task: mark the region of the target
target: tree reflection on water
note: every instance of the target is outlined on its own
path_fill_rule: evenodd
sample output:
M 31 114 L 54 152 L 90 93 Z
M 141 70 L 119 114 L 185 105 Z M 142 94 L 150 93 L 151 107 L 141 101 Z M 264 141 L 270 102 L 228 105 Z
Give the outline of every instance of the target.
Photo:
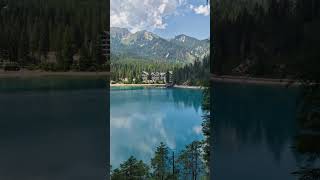
M 296 171 L 292 174 L 298 176 L 299 180 L 320 180 L 320 93 L 319 89 L 315 89 L 312 87 L 309 88 L 305 89 L 305 93 L 302 104 L 301 111 L 298 116 L 300 133 L 296 138 L 295 145 L 295 150 L 299 153 L 303 155 L 303 161 L 301 161 L 299 170 Z

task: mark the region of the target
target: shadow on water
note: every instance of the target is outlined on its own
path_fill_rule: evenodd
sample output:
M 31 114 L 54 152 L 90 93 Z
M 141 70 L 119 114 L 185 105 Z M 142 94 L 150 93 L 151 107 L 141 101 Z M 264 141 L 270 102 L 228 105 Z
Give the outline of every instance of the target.
M 199 99 L 201 100 L 202 98 L 202 91 L 190 89 L 191 90 L 182 90 L 177 89 L 176 91 L 172 91 L 172 95 L 174 102 L 177 106 L 181 103 L 182 103 L 187 107 L 193 107 L 197 112 L 201 105 L 201 101 L 199 101 Z
M 299 106 L 299 89 L 293 88 L 230 84 L 217 84 L 213 85 L 212 91 L 213 99 L 214 133 L 214 158 L 214 167 L 213 178 L 218 179 L 230 180 L 237 179 L 257 179 L 261 180 L 280 179 L 284 180 L 297 179 L 292 173 L 298 166 L 299 155 L 292 147 L 298 130 L 297 119 L 297 113 Z
M 294 147 L 297 152 L 302 155 L 299 165 L 299 169 L 292 174 L 296 175 L 300 180 L 312 180 L 316 179 L 316 180 L 320 179 L 320 108 L 319 110 L 320 104 L 320 93 L 318 88 L 313 88 L 310 86 L 305 88 L 303 92 L 304 92 L 303 100 L 301 104 L 301 108 L 298 115 L 299 132 L 295 139 Z
M 45 179 L 49 180 L 58 179 L 62 180 L 85 179 L 103 179 L 106 174 L 106 165 L 108 161 L 109 148 L 107 148 L 107 139 L 106 128 L 108 129 L 108 122 L 109 114 L 107 84 L 106 80 L 80 79 L 36 78 L 34 79 L 12 79 L 0 80 L 0 179 L 5 180 L 15 180 L 22 179 L 26 180 Z
M 73 77 L 55 76 L 53 77 L 48 77 L 26 78 L 6 78 L 0 80 L 0 92 L 12 92 L 31 91 L 35 92 L 36 91 L 51 91 L 62 90 L 93 89 L 102 88 L 100 89 L 106 88 L 107 81 L 107 77 Z

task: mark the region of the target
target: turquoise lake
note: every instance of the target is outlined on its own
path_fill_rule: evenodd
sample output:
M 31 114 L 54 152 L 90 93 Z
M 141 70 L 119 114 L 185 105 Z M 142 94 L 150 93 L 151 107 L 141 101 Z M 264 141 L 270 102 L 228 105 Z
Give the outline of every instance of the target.
M 0 180 L 17 180 L 21 179 L 28 180 L 40 179 L 55 180 L 53 179 L 67 180 L 104 179 L 106 171 L 106 165 L 109 161 L 107 156 L 109 150 L 108 146 L 106 129 L 109 121 L 108 92 L 107 81 L 103 79 L 87 78 L 44 77 L 42 78 L 16 78 L 0 79 Z
M 109 92 L 108 83 L 105 79 L 62 78 L 46 78 L 18 79 L 1 79 L 0 84 L 0 179 L 60 179 L 64 180 L 99 179 L 105 175 L 105 168 L 110 159 L 113 169 L 132 155 L 139 159 L 149 163 L 155 149 L 160 142 L 166 143 L 170 149 L 177 152 L 193 141 L 203 139 L 201 127 L 203 113 L 201 109 L 202 95 L 202 90 L 172 88 L 174 89 L 148 88 L 112 88 Z M 234 180 L 234 179 L 245 180 L 249 179 L 266 180 L 274 179 L 293 180 L 298 179 L 292 173 L 306 164 L 308 157 L 300 154 L 294 148 L 298 135 L 301 130 L 297 121 L 301 100 L 300 89 L 294 88 L 216 83 L 212 88 L 213 127 L 211 172 L 213 179 Z M 110 145 L 107 138 L 110 132 Z
M 300 89 L 293 87 L 264 86 L 236 84 L 215 83 L 212 89 L 213 121 L 214 135 L 212 163 L 213 179 L 232 180 L 294 180 L 298 178 L 291 173 L 296 171 L 306 163 L 307 158 L 298 153 L 295 149 L 296 138 L 299 133 L 299 129 L 297 117 L 301 100 Z
M 175 88 L 171 89 L 151 88 L 112 88 L 110 92 L 110 129 L 111 133 L 110 150 L 111 166 L 117 167 L 132 155 L 138 159 L 149 163 L 155 149 L 163 141 L 171 150 L 178 151 L 184 148 L 188 144 L 195 140 L 199 140 L 203 139 L 201 128 L 202 116 L 201 104 L 202 98 L 202 90 L 186 89 L 181 89 Z

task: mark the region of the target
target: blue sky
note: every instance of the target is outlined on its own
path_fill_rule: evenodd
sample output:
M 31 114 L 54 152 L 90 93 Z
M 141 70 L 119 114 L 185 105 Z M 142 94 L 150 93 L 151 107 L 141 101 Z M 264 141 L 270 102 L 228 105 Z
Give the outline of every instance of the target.
M 155 33 L 165 38 L 171 38 L 179 34 L 183 34 L 201 39 L 209 38 L 210 30 L 210 24 L 209 7 L 207 4 L 206 0 L 111 0 L 111 16 L 110 18 L 112 27 L 119 27 L 128 28 L 132 32 L 143 30 L 147 30 Z

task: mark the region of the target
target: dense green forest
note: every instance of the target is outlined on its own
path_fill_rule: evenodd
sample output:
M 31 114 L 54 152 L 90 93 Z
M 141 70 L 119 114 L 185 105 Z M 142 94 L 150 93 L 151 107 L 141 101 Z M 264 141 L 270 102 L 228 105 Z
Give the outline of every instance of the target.
M 210 160 L 211 150 L 213 149 L 212 145 L 213 136 L 212 138 L 213 124 L 213 117 L 211 113 L 212 112 L 213 112 L 211 101 L 212 103 L 211 88 L 209 82 L 207 81 L 201 86 L 205 87 L 203 91 L 203 96 L 201 108 L 202 108 L 203 113 L 202 132 L 204 136 L 202 151 L 203 149 L 203 158 L 206 165 L 206 167 L 210 167 Z
M 197 60 L 191 64 L 187 64 L 182 67 L 178 67 L 174 68 L 173 73 L 173 79 L 174 83 L 179 84 L 187 85 L 200 86 L 204 86 L 209 79 L 210 71 L 210 60 L 209 56 L 207 56 L 201 61 Z
M 143 82 L 141 77 L 142 71 L 151 72 L 164 72 L 171 71 L 176 67 L 180 67 L 183 65 L 176 63 L 172 63 L 168 62 L 145 60 L 126 57 L 121 57 L 119 60 L 119 57 L 113 57 L 112 55 L 111 60 L 111 80 L 115 81 L 120 83 L 121 79 L 128 78 L 128 83 L 133 83 L 133 79 L 136 79 L 135 83 L 139 83 Z
M 4 0 L 0 0 L 0 62 L 13 62 L 19 66 L 31 69 L 40 69 L 56 71 L 60 70 L 64 71 L 73 70 L 85 71 L 108 70 L 107 58 L 104 54 L 103 45 L 107 35 L 103 32 L 109 29 L 109 20 L 108 7 L 106 1 L 102 0 L 12 0 L 8 1 Z
M 319 82 L 320 77 L 319 64 L 320 55 L 319 51 L 320 39 L 320 1 L 316 0 L 270 0 L 266 1 L 260 0 L 218 0 L 211 3 L 212 16 L 211 20 L 212 26 L 212 35 L 213 39 L 212 46 L 214 53 L 212 68 L 213 74 L 228 75 L 249 75 L 259 77 L 283 78 L 306 79 Z
M 320 150 L 319 141 L 320 113 L 319 109 L 320 105 L 320 84 L 320 73 L 319 69 L 320 65 L 320 0 L 315 0 L 217 0 L 211 2 L 212 24 L 212 36 L 214 40 L 211 43 L 211 47 L 214 52 L 212 64 L 211 68 L 211 72 L 218 75 L 252 76 L 257 77 L 280 78 L 289 78 L 302 83 L 302 102 L 297 116 L 297 120 L 299 125 L 299 131 L 308 133 L 300 133 L 295 139 L 294 147 L 297 153 L 304 155 L 307 160 L 300 169 L 293 173 L 301 180 L 319 179 L 320 175 L 319 161 L 319 154 Z
M 118 58 L 112 57 L 111 60 L 111 71 L 112 73 L 111 80 L 117 82 L 121 82 L 121 79 L 128 78 L 128 83 L 142 83 L 142 71 L 145 71 L 149 73 L 154 72 L 165 72 L 172 71 L 173 73 L 172 77 L 173 83 L 180 85 L 194 85 L 199 86 L 204 85 L 209 78 L 210 62 L 209 55 L 202 60 L 196 60 L 195 62 L 188 64 L 177 63 L 158 61 L 154 61 L 137 59 L 125 57 Z M 132 80 L 135 79 L 135 82 Z

